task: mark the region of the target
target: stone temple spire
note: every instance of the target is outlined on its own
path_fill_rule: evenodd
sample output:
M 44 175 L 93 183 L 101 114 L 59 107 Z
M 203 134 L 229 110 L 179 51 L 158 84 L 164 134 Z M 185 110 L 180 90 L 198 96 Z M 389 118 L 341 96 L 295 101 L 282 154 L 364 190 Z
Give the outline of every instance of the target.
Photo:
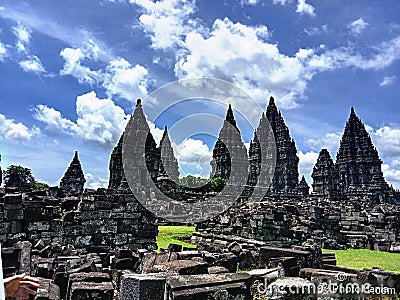
M 374 146 L 371 139 L 362 122 L 357 116 L 352 106 L 349 118 L 346 124 L 337 155 L 336 164 L 339 174 L 339 179 L 341 187 L 343 191 L 353 191 L 369 189 L 373 183 L 376 189 L 376 184 L 379 183 L 382 187 L 386 186 L 381 169 L 382 160 L 381 162 L 378 152 Z
M 276 191 L 289 190 L 295 189 L 297 187 L 299 174 L 298 169 L 299 158 L 297 156 L 297 151 L 295 143 L 291 137 L 287 126 L 281 114 L 278 110 L 273 97 L 270 97 L 268 106 L 266 112 L 266 116 L 272 128 L 275 137 L 277 153 L 276 166 L 272 185 L 272 189 Z
M 112 189 L 113 188 L 115 189 L 119 187 L 122 181 L 125 177 L 123 168 L 122 155 L 122 150 L 123 138 L 124 134 L 122 134 L 117 145 L 113 150 L 111 156 L 109 164 L 109 183 L 108 188 Z
M 235 119 L 234 118 L 233 111 L 231 105 L 232 104 L 229 104 L 226 116 L 226 119 L 225 120 L 231 124 L 236 128 L 237 128 Z
M 60 182 L 60 187 L 63 191 L 64 192 L 68 193 L 73 192 L 82 193 L 84 188 L 84 185 L 86 181 L 82 167 L 78 157 L 78 151 L 75 151 L 75 153 L 73 159 Z
M 212 170 L 211 176 L 215 178 L 216 177 L 227 179 L 234 184 L 233 182 L 238 182 L 239 178 L 230 178 L 231 164 L 236 164 L 235 169 L 238 170 L 242 167 L 247 169 L 240 171 L 242 175 L 248 173 L 248 158 L 247 151 L 241 137 L 240 132 L 236 125 L 231 105 L 229 105 L 222 129 L 220 130 L 219 137 L 213 149 L 213 157 L 211 162 Z M 231 161 L 231 156 L 228 149 L 234 149 L 238 155 L 238 156 L 247 161 Z
M 339 194 L 339 176 L 335 165 L 327 149 L 322 149 L 320 153 L 316 163 L 313 169 L 312 175 L 313 181 L 313 190 L 312 195 L 323 197 L 333 198 L 337 198 Z
M 147 136 L 145 147 L 146 148 L 145 159 L 146 165 L 141 161 L 132 162 L 135 166 L 140 175 L 143 180 L 142 184 L 147 184 L 145 175 L 148 171 L 153 179 L 155 179 L 158 173 L 159 157 L 156 152 L 156 144 L 148 126 L 142 107 L 141 100 L 138 98 L 134 112 L 131 118 L 133 124 L 132 128 L 135 129 L 128 133 L 134 136 Z M 127 181 L 124 173 L 122 157 L 123 147 L 123 140 L 126 134 L 124 131 L 118 143 L 112 152 L 109 165 L 109 188 L 118 189 L 116 188 L 126 187 L 126 183 Z M 136 139 L 132 140 L 135 144 Z M 136 147 L 134 143 L 132 147 Z
M 174 155 L 173 149 L 171 143 L 168 132 L 167 126 L 165 126 L 163 135 L 160 144 L 161 161 L 159 167 L 159 176 L 168 175 L 170 180 L 178 182 L 179 178 L 179 171 L 178 162 Z

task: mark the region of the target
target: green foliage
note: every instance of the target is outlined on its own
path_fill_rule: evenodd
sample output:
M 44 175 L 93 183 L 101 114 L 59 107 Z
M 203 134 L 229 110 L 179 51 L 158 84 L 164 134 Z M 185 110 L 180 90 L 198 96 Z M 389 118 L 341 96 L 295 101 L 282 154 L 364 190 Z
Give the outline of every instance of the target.
M 35 180 L 30 169 L 24 167 L 20 165 L 10 165 L 3 173 L 5 187 L 17 187 L 22 190 L 23 189 L 30 189 Z
M 45 183 L 37 182 L 36 181 L 30 169 L 24 167 L 20 165 L 10 165 L 7 169 L 3 171 L 4 183 L 5 187 L 16 187 L 21 190 L 29 189 L 40 190 L 47 190 L 49 186 Z
M 190 175 L 189 175 L 180 179 L 180 184 L 188 187 L 191 188 L 200 187 L 207 183 L 208 180 L 203 178 L 197 177 Z
M 205 193 L 214 192 L 216 193 L 221 192 L 226 185 L 228 181 L 228 180 L 219 177 L 213 178 L 209 180 L 203 178 L 197 177 L 190 175 L 187 176 L 180 179 L 181 186 L 182 185 L 191 188 L 196 189 L 200 192 Z
M 195 228 L 194 227 L 186 226 L 158 226 L 159 234 L 158 232 L 157 241 L 158 249 L 163 248 L 167 248 L 170 243 L 180 244 L 181 245 L 185 247 L 192 248 L 196 248 L 196 245 L 185 242 L 180 240 L 181 238 L 185 238 L 190 237 L 195 230 Z
M 338 266 L 356 269 L 362 269 L 367 268 L 378 267 L 388 271 L 400 273 L 400 253 L 393 253 L 363 249 L 334 250 L 329 250 L 323 249 L 323 252 L 334 252 L 336 256 Z
M 221 192 L 228 182 L 229 181 L 223 178 L 217 177 L 209 180 L 205 186 L 206 191 Z
M 36 190 L 45 191 L 49 188 L 49 185 L 45 183 L 40 182 L 36 182 L 36 181 L 31 185 L 32 189 Z

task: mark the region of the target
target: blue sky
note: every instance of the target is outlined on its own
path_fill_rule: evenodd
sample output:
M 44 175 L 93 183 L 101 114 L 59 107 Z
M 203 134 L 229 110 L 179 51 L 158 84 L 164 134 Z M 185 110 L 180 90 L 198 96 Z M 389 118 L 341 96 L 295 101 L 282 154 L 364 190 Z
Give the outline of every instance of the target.
M 219 78 L 232 82 L 247 92 L 265 109 L 270 94 L 274 96 L 296 142 L 300 159 L 300 173 L 309 176 L 321 147 L 327 147 L 334 159 L 351 105 L 365 123 L 384 162 L 383 170 L 388 182 L 400 189 L 400 121 L 399 116 L 400 68 L 400 1 L 394 1 L 231 0 L 219 1 L 167 0 L 154 2 L 149 0 L 25 1 L 2 0 L 0 4 L 0 89 L 1 95 L 0 118 L 0 152 L 2 156 L 2 167 L 17 163 L 31 168 L 36 178 L 52 185 L 57 184 L 72 158 L 74 149 L 79 151 L 89 187 L 107 186 L 109 154 L 117 141 L 137 98 L 143 97 L 167 83 L 181 78 L 202 77 Z M 213 139 L 193 136 L 180 144 L 184 137 L 171 133 L 182 171 L 206 176 Z M 221 117 L 225 115 L 225 107 L 205 101 L 198 101 L 190 105 L 182 106 L 165 117 L 171 123 L 188 114 L 206 112 Z M 252 132 L 239 122 L 245 142 L 249 141 Z M 151 114 L 155 106 L 150 103 L 143 103 L 145 114 Z M 163 133 L 151 123 L 156 139 Z M 222 123 L 214 122 L 214 128 L 219 129 Z M 247 107 L 233 107 L 239 111 Z M 155 123 L 161 129 L 165 124 Z

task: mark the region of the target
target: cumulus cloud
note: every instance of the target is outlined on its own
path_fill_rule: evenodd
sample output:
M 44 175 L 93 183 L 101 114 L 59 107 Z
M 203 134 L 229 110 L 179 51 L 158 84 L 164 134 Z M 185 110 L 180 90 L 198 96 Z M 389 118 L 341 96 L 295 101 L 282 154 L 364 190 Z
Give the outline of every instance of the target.
M 319 153 L 312 151 L 304 153 L 300 150 L 297 154 L 299 158 L 299 172 L 300 176 L 304 175 L 308 177 L 310 177 L 314 166 L 318 158 L 319 154 Z
M 389 86 L 392 85 L 395 81 L 396 80 L 396 76 L 392 76 L 388 77 L 384 77 L 382 81 L 381 80 L 380 85 L 381 87 L 385 86 Z
M 398 168 L 393 167 L 388 164 L 383 164 L 382 167 L 382 171 L 384 176 L 386 180 L 389 184 L 393 185 L 394 188 L 399 190 L 400 188 L 400 168 L 396 167 Z
M 113 100 L 107 99 L 99 99 L 94 91 L 77 97 L 76 104 L 76 112 L 78 117 L 76 123 L 62 116 L 60 112 L 44 105 L 37 105 L 34 110 L 34 118 L 46 124 L 49 129 L 71 135 L 80 137 L 87 141 L 94 142 L 109 147 L 114 146 L 118 140 L 127 123 L 127 116 L 122 108 L 114 104 Z
M 196 21 L 188 19 L 196 11 L 196 4 L 195 0 L 182 1 L 178 0 L 166 0 L 153 2 L 149 0 L 130 0 L 129 2 L 142 8 L 144 12 L 138 19 L 143 27 L 145 33 L 151 37 L 151 47 L 155 49 L 169 49 L 181 44 L 182 38 L 187 32 L 191 30 Z
M 46 73 L 46 71 L 42 63 L 38 57 L 36 56 L 32 56 L 27 59 L 22 61 L 21 60 L 19 64 L 22 69 L 26 72 L 32 72 L 37 74 Z
M 86 173 L 85 176 L 86 179 L 85 188 L 97 189 L 100 188 L 107 188 L 108 184 L 108 180 L 109 179 L 96 176 L 91 173 Z
M 313 16 L 315 15 L 314 11 L 314 7 L 306 2 L 306 0 L 298 0 L 296 12 L 300 14 L 307 14 L 311 16 Z
M 116 95 L 128 100 L 133 101 L 142 95 L 147 95 L 148 79 L 148 70 L 142 66 L 138 64 L 132 67 L 129 62 L 122 58 L 118 58 L 113 60 L 112 60 L 106 68 L 106 71 L 104 75 L 104 81 L 102 85 L 106 90 L 108 96 L 110 97 Z
M 89 67 L 81 65 L 81 60 L 86 59 L 86 54 L 79 48 L 75 49 L 71 48 L 64 48 L 60 53 L 61 56 L 65 61 L 63 68 L 60 72 L 60 75 L 70 75 L 77 79 L 79 83 L 84 83 L 93 84 L 97 82 L 99 75 L 96 71 L 92 71 Z
M 351 34 L 356 35 L 357 35 L 361 34 L 364 30 L 369 24 L 370 23 L 365 22 L 362 17 L 354 21 L 349 23 L 347 26 Z
M 33 137 L 40 134 L 40 129 L 34 126 L 30 129 L 27 126 L 20 122 L 16 123 L 15 120 L 11 119 L 7 119 L 3 114 L 0 114 L 0 135 L 4 138 L 8 140 L 15 140 L 20 141 L 29 140 Z
M 189 174 L 205 178 L 209 178 L 210 173 L 211 169 L 210 163 L 212 158 L 212 152 L 209 148 L 203 141 L 189 138 L 185 140 L 179 145 L 173 144 L 175 153 L 180 167 L 180 176 L 183 177 Z
M 89 40 L 84 46 L 76 48 L 65 48 L 59 53 L 65 61 L 63 68 L 60 72 L 60 75 L 68 75 L 72 76 L 80 83 L 87 83 L 85 84 L 100 86 L 104 88 L 108 97 L 118 96 L 131 101 L 143 96 L 147 95 L 148 83 L 149 78 L 147 69 L 139 64 L 132 66 L 126 59 L 118 57 L 110 59 L 106 66 L 97 70 L 93 70 L 82 62 L 86 60 L 91 61 L 97 61 L 99 57 L 104 55 L 102 48 L 92 40 Z
M 260 100 L 265 98 L 265 95 L 272 94 L 276 96 L 277 100 L 282 108 L 292 108 L 298 106 L 294 99 L 303 95 L 307 84 L 307 80 L 311 79 L 310 75 L 304 73 L 301 54 L 297 57 L 290 57 L 280 53 L 277 45 L 263 41 L 268 35 L 268 29 L 264 26 L 251 27 L 238 23 L 234 23 L 226 17 L 224 20 L 216 20 L 209 35 L 205 37 L 199 32 L 193 31 L 186 36 L 185 45 L 186 51 L 182 52 L 176 64 L 175 69 L 177 77 L 212 77 L 224 79 L 238 84 L 256 98 Z

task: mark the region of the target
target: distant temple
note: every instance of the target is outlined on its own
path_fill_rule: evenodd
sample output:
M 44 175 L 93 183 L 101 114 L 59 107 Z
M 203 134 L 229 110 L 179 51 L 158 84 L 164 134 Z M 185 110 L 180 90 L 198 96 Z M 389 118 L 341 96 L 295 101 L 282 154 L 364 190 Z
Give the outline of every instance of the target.
M 337 155 L 336 162 L 334 164 L 327 149 L 322 149 L 320 153 L 312 174 L 313 182 L 313 195 L 335 199 L 358 196 L 369 200 L 376 203 L 382 203 L 389 200 L 395 196 L 395 191 L 387 183 L 384 178 L 381 168 L 382 162 L 363 123 L 356 115 L 352 106 L 349 118 L 346 124 Z
M 236 123 L 231 105 L 228 106 L 226 116 L 217 141 L 214 147 L 211 164 L 212 170 L 210 178 L 220 177 L 235 182 L 240 182 L 239 178 L 233 178 L 231 171 L 232 166 L 242 174 L 248 174 L 246 187 L 250 189 L 256 185 L 266 187 L 268 191 L 265 196 L 278 198 L 299 198 L 308 197 L 310 188 L 303 175 L 299 181 L 297 148 L 281 113 L 276 106 L 274 98 L 270 97 L 268 107 L 262 115 L 247 152 Z M 322 149 L 311 175 L 313 179 L 311 196 L 332 199 L 339 199 L 344 197 L 363 196 L 375 202 L 386 201 L 395 196 L 395 191 L 386 183 L 381 170 L 382 163 L 377 152 L 365 127 L 352 108 L 343 135 L 335 164 L 326 148 Z M 146 147 L 146 166 L 136 163 L 137 171 L 142 173 L 149 172 L 153 181 L 160 187 L 162 182 L 169 181 L 178 182 L 179 178 L 178 162 L 174 155 L 166 126 L 159 148 L 157 147 L 146 121 L 140 100 L 138 100 L 133 116 L 135 123 L 136 134 L 147 134 Z M 117 188 L 126 183 L 122 162 L 122 135 L 117 145 L 112 152 L 109 167 L 110 173 L 109 188 Z M 264 156 L 276 151 L 276 164 L 271 185 L 266 178 L 260 178 L 261 151 L 265 151 Z M 234 149 L 238 156 L 249 160 L 247 164 L 239 159 L 231 159 L 228 148 Z M 275 141 L 275 149 L 268 143 L 272 140 L 266 138 L 273 133 Z
M 60 186 L 61 190 L 65 193 L 83 193 L 84 187 L 84 185 L 86 181 L 82 167 L 78 157 L 78 151 L 75 151 L 75 153 L 72 161 L 69 166 L 60 182 Z

